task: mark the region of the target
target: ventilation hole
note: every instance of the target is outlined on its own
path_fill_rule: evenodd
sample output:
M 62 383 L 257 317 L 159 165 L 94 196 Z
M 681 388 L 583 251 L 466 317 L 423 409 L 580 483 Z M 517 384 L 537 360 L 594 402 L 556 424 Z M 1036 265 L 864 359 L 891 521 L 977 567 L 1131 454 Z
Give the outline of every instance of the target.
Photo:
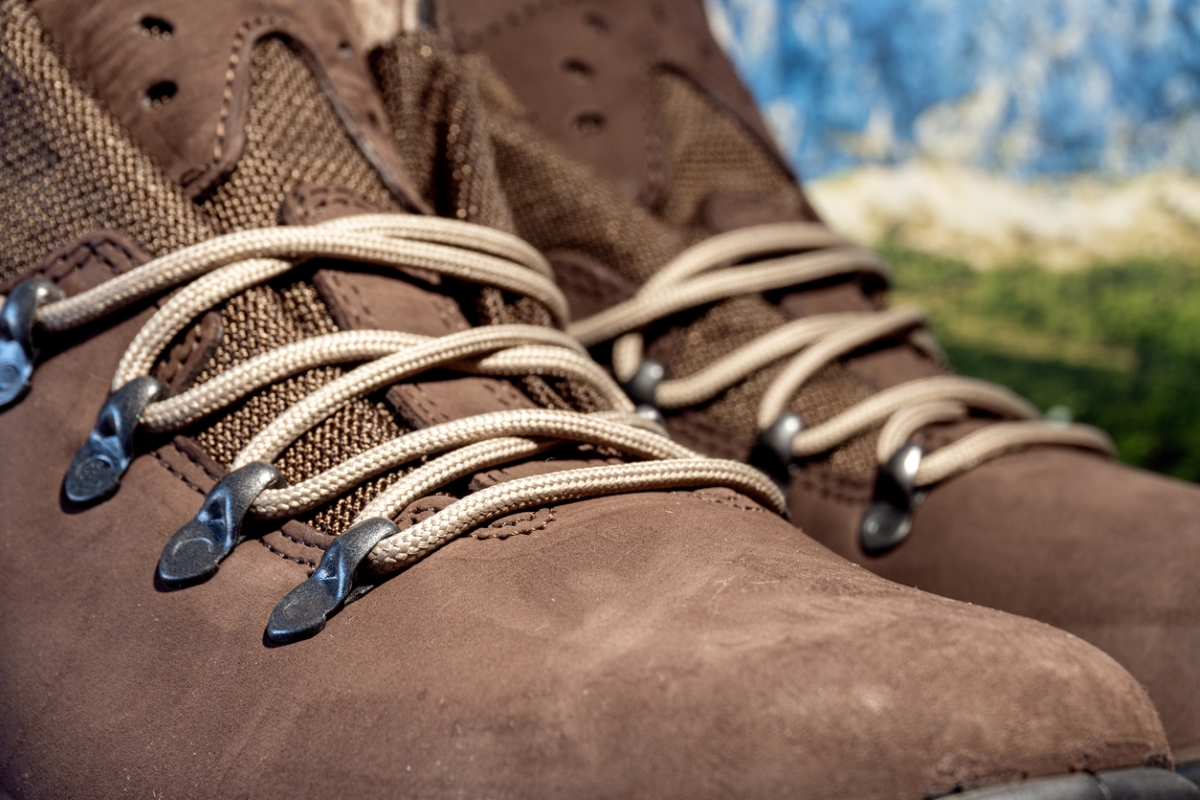
M 661 3 L 653 3 L 651 6 L 651 13 L 656 23 L 661 25 L 665 25 L 669 22 L 667 11 Z
M 581 137 L 590 137 L 598 134 L 604 129 L 606 122 L 605 118 L 602 114 L 594 112 L 586 112 L 577 116 L 573 122 L 574 127 Z
M 140 19 L 139 26 L 142 35 L 149 38 L 160 39 L 166 39 L 170 38 L 174 30 L 173 25 L 169 22 L 160 18 L 150 16 Z
M 354 57 L 354 51 L 350 44 L 346 42 L 341 42 L 338 47 L 338 55 L 344 60 L 348 62 L 353 61 Z
M 610 30 L 610 26 L 606 18 L 596 13 L 588 13 L 583 16 L 584 23 L 602 33 L 608 33 Z
M 381 129 L 381 122 L 376 112 L 372 110 L 368 110 L 367 117 L 368 124 L 373 128 L 377 130 Z
M 170 101 L 175 95 L 178 89 L 177 85 L 172 81 L 162 81 L 151 86 L 146 92 L 142 102 L 146 105 L 154 107 L 163 105 Z
M 570 77 L 580 84 L 585 84 L 591 81 L 594 76 L 594 71 L 592 67 L 583 61 L 576 59 L 569 59 L 562 64 L 563 71 Z
M 715 51 L 713 45 L 708 42 L 704 42 L 699 47 L 699 52 L 704 59 L 710 59 L 714 57 Z

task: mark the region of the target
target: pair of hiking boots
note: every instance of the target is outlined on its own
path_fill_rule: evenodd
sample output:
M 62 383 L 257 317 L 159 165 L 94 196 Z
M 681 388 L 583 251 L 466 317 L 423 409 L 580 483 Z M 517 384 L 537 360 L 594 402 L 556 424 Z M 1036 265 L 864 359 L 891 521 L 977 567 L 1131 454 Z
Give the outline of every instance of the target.
M 0 629 L 0 797 L 789 796 L 813 797 L 1194 798 L 1200 731 L 1197 561 L 1200 490 L 1115 464 L 1099 431 L 1046 424 L 1015 394 L 952 375 L 914 311 L 887 309 L 885 266 L 821 226 L 707 28 L 699 1 L 408 0 L 2 0 L 0 98 L 7 134 L 0 171 L 4 309 L 0 332 L 0 546 L 7 566 Z

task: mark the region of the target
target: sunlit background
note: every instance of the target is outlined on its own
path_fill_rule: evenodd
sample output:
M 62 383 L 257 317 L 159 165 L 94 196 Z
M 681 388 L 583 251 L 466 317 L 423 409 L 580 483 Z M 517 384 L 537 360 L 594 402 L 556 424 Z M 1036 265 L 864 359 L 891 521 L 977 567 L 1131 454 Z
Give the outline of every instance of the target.
M 755 93 L 784 152 L 807 180 L 814 203 L 833 226 L 883 250 L 896 270 L 896 302 L 924 305 L 953 364 L 962 371 L 1010 385 L 1054 415 L 1099 424 L 1115 437 L 1122 459 L 1181 477 L 1200 481 L 1200 0 L 758 0 L 707 0 L 714 31 Z

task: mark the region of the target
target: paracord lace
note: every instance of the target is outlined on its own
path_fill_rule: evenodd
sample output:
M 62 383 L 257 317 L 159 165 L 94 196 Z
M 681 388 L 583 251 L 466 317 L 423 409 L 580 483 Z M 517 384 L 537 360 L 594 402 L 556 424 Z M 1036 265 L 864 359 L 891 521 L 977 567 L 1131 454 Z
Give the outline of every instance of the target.
M 464 476 L 570 442 L 611 449 L 645 461 L 586 468 L 514 480 L 469 495 L 412 527 L 381 538 L 365 556 L 371 571 L 389 574 L 476 526 L 528 506 L 609 494 L 719 484 L 744 493 L 779 513 L 785 508 L 781 494 L 767 478 L 746 465 L 702 457 L 668 439 L 657 426 L 634 413 L 632 403 L 577 342 L 560 330 L 527 325 L 496 325 L 435 337 L 377 330 L 336 332 L 285 345 L 250 359 L 172 398 L 157 396 L 140 409 L 136 423 L 153 432 L 177 430 L 217 412 L 263 388 L 321 365 L 361 363 L 287 409 L 257 434 L 235 457 L 230 475 L 258 466 L 269 473 L 248 497 L 248 512 L 263 518 L 283 519 L 317 507 L 388 470 L 426 459 L 370 501 L 352 525 L 395 516 L 409 504 Z M 387 214 L 350 217 L 310 227 L 258 229 L 223 236 L 163 256 L 75 297 L 48 302 L 36 309 L 37 324 L 57 332 L 93 321 L 137 301 L 190 280 L 143 327 L 125 352 L 112 383 L 113 395 L 146 379 L 166 348 L 200 313 L 247 289 L 293 270 L 301 260 L 318 257 L 421 270 L 537 299 L 560 326 L 567 322 L 567 306 L 539 252 L 518 238 L 483 226 L 438 218 Z M 293 486 L 283 486 L 269 465 L 297 440 L 350 401 L 433 369 L 492 376 L 536 375 L 582 382 L 593 388 L 612 408 L 594 413 L 539 409 L 502 411 L 478 415 L 406 433 Z
M 682 311 L 740 295 L 785 289 L 825 279 L 866 273 L 887 281 L 888 269 L 874 254 L 813 223 L 784 223 L 753 227 L 714 236 L 680 254 L 651 277 L 631 299 L 570 325 L 568 331 L 588 347 L 612 340 L 614 373 L 623 384 L 632 381 L 644 365 L 644 327 Z M 887 464 L 921 427 L 964 419 L 972 408 L 995 415 L 1003 421 L 980 428 L 920 459 L 912 484 L 921 488 L 944 480 L 1005 452 L 1030 445 L 1055 444 L 1086 448 L 1113 455 L 1112 440 L 1093 426 L 1045 422 L 1037 408 L 1003 387 L 959 376 L 939 376 L 906 382 L 873 395 L 820 424 L 808 428 L 797 422 L 789 431 L 791 457 L 800 458 L 822 454 L 881 424 L 877 450 L 879 465 Z M 828 364 L 874 342 L 900 335 L 935 358 L 941 353 L 924 328 L 926 320 L 922 312 L 905 307 L 870 313 L 834 313 L 802 318 L 775 329 L 687 377 L 663 380 L 652 387 L 653 406 L 668 411 L 708 401 L 763 367 L 788 358 L 781 373 L 771 382 L 758 407 L 757 424 L 762 435 L 785 419 L 789 403 L 806 382 Z M 771 256 L 748 264 L 738 262 Z

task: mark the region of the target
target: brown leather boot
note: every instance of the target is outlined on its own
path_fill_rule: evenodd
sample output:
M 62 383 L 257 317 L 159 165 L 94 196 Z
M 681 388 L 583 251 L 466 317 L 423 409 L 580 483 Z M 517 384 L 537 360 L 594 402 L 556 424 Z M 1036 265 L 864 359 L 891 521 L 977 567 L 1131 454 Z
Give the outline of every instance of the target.
M 1200 760 L 1200 582 L 1200 488 L 1116 464 L 1106 436 L 1085 426 L 1046 426 L 1035 408 L 1009 392 L 954 376 L 923 329 L 918 311 L 887 309 L 885 269 L 874 256 L 824 229 L 775 148 L 749 95 L 709 33 L 700 0 L 584 0 L 575 3 L 529 4 L 515 0 L 446 0 L 444 14 L 461 50 L 486 55 L 494 71 L 489 91 L 494 147 L 519 234 L 543 250 L 572 306 L 574 332 L 626 385 L 634 399 L 663 414 L 674 439 L 711 455 L 757 462 L 786 482 L 792 520 L 821 543 L 885 577 L 939 594 L 1035 618 L 1072 632 L 1111 654 L 1149 688 L 1179 761 Z
M 704 797 L 917 797 L 1047 775 L 1056 797 L 1126 796 L 1124 786 L 1195 798 L 1170 771 L 1168 743 L 1150 701 L 1131 676 L 1093 646 L 1049 626 L 896 586 L 846 562 L 784 523 L 779 491 L 746 464 L 701 458 L 660 434 L 562 331 L 566 307 L 538 253 L 514 235 L 470 77 L 431 35 L 415 34 L 387 55 L 403 82 L 390 93 L 393 126 L 372 89 L 350 19 L 335 2 L 4 0 L 0 5 L 0 96 L 8 143 L 0 166 L 6 410 L 0 416 L 0 547 L 7 569 L 0 593 L 0 794 L 6 797 Z

